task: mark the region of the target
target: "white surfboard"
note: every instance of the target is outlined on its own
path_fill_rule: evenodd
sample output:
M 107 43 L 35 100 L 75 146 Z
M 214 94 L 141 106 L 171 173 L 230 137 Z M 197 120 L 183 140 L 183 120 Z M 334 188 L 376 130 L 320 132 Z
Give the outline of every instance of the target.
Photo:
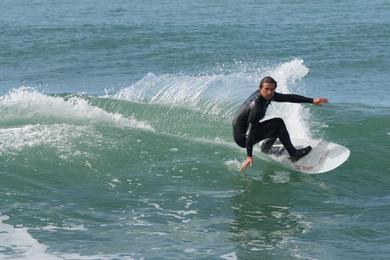
M 292 143 L 297 149 L 305 147 L 309 145 L 313 148 L 311 152 L 294 163 L 289 158 L 289 154 L 278 139 L 268 153 L 260 152 L 261 157 L 279 163 L 286 167 L 296 171 L 308 174 L 317 174 L 327 172 L 332 170 L 343 164 L 350 156 L 350 150 L 347 148 L 341 145 L 321 140 L 292 139 Z M 264 141 L 266 140 L 260 142 L 260 146 Z

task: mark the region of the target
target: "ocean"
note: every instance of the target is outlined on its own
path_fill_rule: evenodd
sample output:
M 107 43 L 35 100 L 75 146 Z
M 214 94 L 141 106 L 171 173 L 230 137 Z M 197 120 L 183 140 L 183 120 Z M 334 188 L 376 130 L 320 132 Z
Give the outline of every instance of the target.
M 357 0 L 315 2 L 306 0 L 280 1 L 227 0 L 95 1 L 2 0 L 0 7 L 0 259 L 364 259 L 388 259 L 390 254 L 390 72 L 390 3 L 386 0 L 363 1 Z M 292 137 L 327 140 L 350 148 L 351 156 L 342 166 L 328 173 L 313 175 L 298 173 L 261 159 L 256 146 L 253 165 L 243 175 L 238 172 L 247 152 L 233 142 L 231 120 L 236 110 L 248 96 L 257 89 L 260 79 L 271 74 L 278 82 L 277 92 L 327 98 L 331 102 L 321 107 L 304 104 L 273 103 L 267 112 L 266 118 L 283 117 Z

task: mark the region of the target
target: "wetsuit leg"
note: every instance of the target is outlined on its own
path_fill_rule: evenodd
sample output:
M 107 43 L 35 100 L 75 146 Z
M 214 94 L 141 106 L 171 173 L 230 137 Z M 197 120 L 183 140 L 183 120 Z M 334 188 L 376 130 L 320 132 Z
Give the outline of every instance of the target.
M 296 150 L 292 143 L 284 121 L 280 118 L 273 118 L 259 123 L 258 127 L 254 130 L 254 139 L 255 139 L 254 143 L 257 143 L 264 139 L 271 138 L 275 138 L 273 139 L 279 138 L 281 142 L 286 149 L 290 155 L 294 155 L 296 152 Z
M 261 146 L 261 150 L 263 153 L 267 153 L 271 150 L 272 146 L 275 142 L 277 139 L 277 137 L 273 137 L 269 138 L 263 142 Z

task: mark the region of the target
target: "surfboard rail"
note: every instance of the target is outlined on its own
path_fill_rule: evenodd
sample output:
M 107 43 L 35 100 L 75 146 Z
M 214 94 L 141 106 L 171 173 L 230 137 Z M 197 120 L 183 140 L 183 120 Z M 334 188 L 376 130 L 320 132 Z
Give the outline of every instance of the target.
M 305 139 L 292 139 L 292 142 L 296 148 L 301 148 L 309 145 L 313 148 L 311 152 L 295 163 L 290 160 L 288 153 L 278 139 L 271 148 L 269 152 L 265 153 L 261 151 L 261 146 L 265 140 L 261 141 L 258 148 L 259 152 L 258 154 L 263 158 L 277 163 L 288 168 L 302 173 L 311 174 L 318 174 L 332 171 L 344 163 L 350 157 L 350 150 L 347 148 L 341 145 L 323 140 Z

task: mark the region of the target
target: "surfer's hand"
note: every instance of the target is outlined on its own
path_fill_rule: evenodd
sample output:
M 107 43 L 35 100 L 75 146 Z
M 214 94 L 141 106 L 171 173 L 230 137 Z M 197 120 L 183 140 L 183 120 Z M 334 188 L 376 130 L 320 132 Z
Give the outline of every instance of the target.
M 240 169 L 240 171 L 242 174 L 244 170 L 250 165 L 252 165 L 253 161 L 253 158 L 250 156 L 249 155 L 243 163 Z
M 328 99 L 319 97 L 314 99 L 313 100 L 313 104 L 317 105 L 317 106 L 328 103 Z

